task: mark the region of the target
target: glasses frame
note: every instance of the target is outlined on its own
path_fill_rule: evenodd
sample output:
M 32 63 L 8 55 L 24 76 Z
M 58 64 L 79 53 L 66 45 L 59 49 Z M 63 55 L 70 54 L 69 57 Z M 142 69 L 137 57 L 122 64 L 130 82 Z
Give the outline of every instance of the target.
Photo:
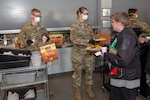
M 82 12 L 83 15 L 88 15 L 88 13 L 85 14 Z
M 43 17 L 40 15 L 41 16 L 35 15 L 33 12 L 32 14 L 33 16 L 38 17 Z

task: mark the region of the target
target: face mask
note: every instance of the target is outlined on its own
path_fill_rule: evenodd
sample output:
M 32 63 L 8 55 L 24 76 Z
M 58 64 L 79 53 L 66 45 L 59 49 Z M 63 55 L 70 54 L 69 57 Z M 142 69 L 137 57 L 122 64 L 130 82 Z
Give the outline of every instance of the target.
M 88 15 L 83 15 L 82 19 L 85 20 L 89 19 L 88 18 Z
M 40 17 L 35 17 L 34 21 L 37 23 L 41 22 L 40 21 Z

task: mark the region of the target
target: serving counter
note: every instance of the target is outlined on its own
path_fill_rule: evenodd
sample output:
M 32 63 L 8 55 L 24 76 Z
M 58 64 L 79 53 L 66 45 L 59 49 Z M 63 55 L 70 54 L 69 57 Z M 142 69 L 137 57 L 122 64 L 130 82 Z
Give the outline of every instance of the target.
M 62 45 L 61 47 L 57 47 L 58 56 L 58 60 L 54 60 L 51 67 L 48 67 L 48 75 L 60 73 L 66 72 L 73 71 L 71 60 L 71 55 L 72 45 Z M 14 48 L 14 46 L 12 45 L 7 45 L 9 46 L 5 46 L 4 48 Z M 3 47 L 2 45 L 0 46 Z
M 63 37 L 66 38 L 65 43 L 65 45 L 64 43 L 61 47 L 57 47 L 58 55 L 58 60 L 53 61 L 53 62 L 52 66 L 48 68 L 48 73 L 49 75 L 54 74 L 60 73 L 73 71 L 73 69 L 71 61 L 71 54 L 72 46 L 70 44 L 66 43 L 66 40 L 68 43 L 70 32 L 70 27 L 63 27 L 59 28 L 47 28 L 47 29 L 50 34 L 61 33 L 65 36 Z M 13 34 L 18 34 L 20 30 L 21 29 L 15 29 L 13 30 L 0 30 L 0 34 L 6 34 L 4 35 Z M 8 45 L 4 47 L 10 47 L 10 48 L 15 46 L 13 45 Z M 99 27 L 97 26 L 93 26 L 93 29 L 97 29 Z M 1 45 L 3 45 L 2 43 Z

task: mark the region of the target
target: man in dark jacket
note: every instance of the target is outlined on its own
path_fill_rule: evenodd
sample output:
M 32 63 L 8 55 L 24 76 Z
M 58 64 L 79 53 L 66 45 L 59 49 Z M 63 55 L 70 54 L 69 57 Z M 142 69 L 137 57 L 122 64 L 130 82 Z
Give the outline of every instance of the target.
M 141 86 L 140 85 L 141 68 L 140 59 L 140 51 L 139 44 L 137 40 L 137 37 L 133 29 L 129 28 L 130 20 L 130 19 L 127 13 L 123 12 L 119 12 L 111 16 L 113 31 L 119 32 L 118 33 L 118 34 L 109 51 L 110 52 L 102 53 L 101 56 L 102 56 L 109 61 L 111 65 L 110 68 L 110 81 L 111 87 L 110 100 L 136 100 L 136 97 L 137 87 Z
M 146 82 L 149 87 L 150 87 L 150 52 L 148 52 L 147 59 L 146 68 L 145 66 L 146 78 Z M 148 42 L 149 44 L 148 45 L 150 46 L 150 41 Z M 150 50 L 150 47 L 149 48 L 148 50 Z
M 143 36 L 138 38 L 138 40 L 140 44 L 144 45 L 145 47 L 147 47 L 147 50 L 148 52 L 146 52 L 146 54 L 145 54 L 146 55 L 146 58 L 144 59 L 145 61 L 144 62 L 145 64 L 144 64 L 145 66 L 144 66 L 144 71 L 145 71 L 146 75 L 145 77 L 146 77 L 146 82 L 149 87 L 150 87 L 150 52 L 149 51 L 150 51 L 150 39 L 146 37 Z M 145 56 L 144 56 L 145 57 Z M 146 60 L 145 59 L 146 59 Z M 146 62 L 146 63 L 145 62 Z M 144 75 L 145 75 L 145 74 Z

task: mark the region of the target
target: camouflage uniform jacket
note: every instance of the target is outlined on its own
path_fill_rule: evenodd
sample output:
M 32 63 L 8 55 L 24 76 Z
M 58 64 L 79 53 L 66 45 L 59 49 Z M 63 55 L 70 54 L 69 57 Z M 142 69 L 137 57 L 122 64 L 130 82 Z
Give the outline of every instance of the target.
M 70 34 L 70 38 L 74 45 L 74 46 L 72 47 L 77 49 L 77 48 L 81 51 L 82 51 L 86 52 L 85 48 L 90 45 L 88 42 L 88 40 L 92 39 L 94 34 L 93 33 L 92 27 L 88 22 L 88 21 L 83 22 L 79 22 L 78 20 L 72 25 L 70 31 L 71 29 Z
M 141 28 L 143 35 L 145 33 L 149 33 L 150 36 L 150 26 L 146 23 L 137 19 L 132 18 L 130 19 L 131 21 L 131 28 Z
M 38 44 L 41 42 L 42 42 L 42 36 L 44 35 L 48 36 L 48 32 L 45 27 L 41 25 L 35 26 L 30 23 L 26 23 L 28 24 L 25 24 L 18 35 L 18 43 L 20 47 L 21 48 L 25 48 L 31 51 L 35 51 L 39 50 Z M 34 43 L 30 45 L 27 44 L 27 40 L 34 40 Z

